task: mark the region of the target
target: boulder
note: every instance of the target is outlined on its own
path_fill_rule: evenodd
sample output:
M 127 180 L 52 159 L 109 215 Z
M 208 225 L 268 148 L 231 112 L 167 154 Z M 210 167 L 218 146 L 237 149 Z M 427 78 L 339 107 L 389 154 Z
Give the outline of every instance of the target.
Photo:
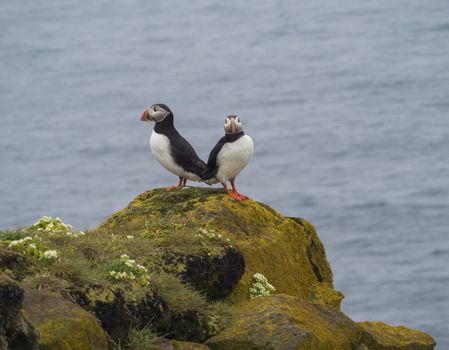
M 12 349 L 31 350 L 38 349 L 38 340 L 39 334 L 31 322 L 24 317 L 21 311 L 23 300 L 24 291 L 19 285 L 0 272 L 0 349 L 5 350 Z
M 138 196 L 124 209 L 114 214 L 96 229 L 82 234 L 70 235 L 20 229 L 0 235 L 0 349 L 36 349 L 40 330 L 40 349 L 107 349 L 105 332 L 112 343 L 130 345 L 142 344 L 142 349 L 230 350 L 285 349 L 322 350 L 433 349 L 435 344 L 432 338 L 421 332 L 372 322 L 356 323 L 339 311 L 342 294 L 334 289 L 332 273 L 322 244 L 313 226 L 304 219 L 286 217 L 264 204 L 249 199 L 239 203 L 219 190 L 207 188 L 186 188 L 168 192 L 162 189 L 148 191 Z M 24 234 L 39 235 L 43 249 L 57 252 L 57 259 L 47 259 L 22 251 L 8 249 L 9 241 Z M 21 304 L 25 289 L 25 303 Z
M 401 326 L 391 326 L 381 322 L 362 322 L 358 324 L 361 326 L 363 334 L 363 342 L 368 346 L 370 350 L 433 350 L 436 344 L 433 338 L 429 335 L 423 332 L 411 329 Z
M 172 341 L 174 348 L 174 350 L 209 350 L 211 349 L 207 346 L 203 344 L 190 342 L 182 342 L 174 340 Z
M 336 350 L 354 350 L 361 342 L 361 334 L 360 327 L 349 318 L 339 311 L 316 304 L 306 303 L 296 297 L 278 294 L 266 297 L 259 297 L 238 306 L 232 320 L 228 326 L 215 336 L 208 340 L 206 344 L 213 350 L 235 350 L 239 349 L 254 350 Z
M 242 279 L 237 272 L 234 279 L 229 279 L 229 272 L 198 274 L 196 269 L 186 270 L 186 278 L 195 286 L 212 296 L 222 296 L 226 293 L 215 295 L 216 291 L 225 288 L 227 294 L 234 287 L 229 299 L 234 304 L 248 299 L 253 273 L 262 273 L 275 287 L 278 292 L 296 296 L 301 300 L 330 306 L 338 309 L 343 295 L 334 290 L 332 283 L 333 276 L 322 244 L 312 225 L 303 219 L 285 217 L 268 206 L 249 199 L 240 203 L 226 195 L 222 190 L 203 188 L 187 188 L 168 192 L 162 189 L 148 191 L 138 196 L 124 209 L 114 214 L 95 230 L 117 235 L 132 234 L 136 235 L 146 232 L 149 226 L 164 227 L 168 223 L 181 226 L 188 230 L 203 229 L 214 232 L 229 239 L 244 256 L 245 272 Z M 230 266 L 238 266 L 242 264 L 234 255 L 226 258 Z M 209 264 L 208 267 L 213 269 L 215 264 Z
M 6 271 L 10 271 L 10 273 L 16 280 L 20 280 L 27 276 L 30 272 L 30 268 L 31 264 L 24 256 L 10 249 L 4 247 L 0 244 L 0 269 Z
M 156 338 L 149 340 L 144 343 L 139 345 L 139 349 L 150 350 L 210 350 L 208 346 L 198 343 L 188 342 L 184 342 L 173 340 L 168 339 L 161 337 L 156 337 Z M 132 349 L 135 350 L 137 349 Z
M 23 310 L 24 315 L 34 323 L 40 333 L 39 349 L 44 350 L 52 350 L 56 349 L 63 350 L 95 350 L 108 349 L 106 337 L 94 316 L 77 305 L 66 300 L 59 295 L 48 291 L 31 290 L 27 290 L 24 297 Z

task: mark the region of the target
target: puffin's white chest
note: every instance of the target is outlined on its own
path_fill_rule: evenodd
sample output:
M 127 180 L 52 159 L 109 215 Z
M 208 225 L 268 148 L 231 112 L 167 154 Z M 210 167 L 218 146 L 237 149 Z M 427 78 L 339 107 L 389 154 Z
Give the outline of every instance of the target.
M 153 131 L 150 137 L 150 148 L 153 154 L 163 167 L 174 174 L 178 176 L 187 178 L 195 181 L 199 181 L 199 177 L 195 174 L 186 171 L 180 166 L 176 163 L 172 155 L 169 137 L 158 133 L 153 130 Z
M 245 135 L 234 142 L 224 144 L 217 156 L 218 171 L 215 177 L 221 182 L 233 179 L 241 172 L 251 159 L 254 151 L 254 145 L 252 139 L 247 135 Z

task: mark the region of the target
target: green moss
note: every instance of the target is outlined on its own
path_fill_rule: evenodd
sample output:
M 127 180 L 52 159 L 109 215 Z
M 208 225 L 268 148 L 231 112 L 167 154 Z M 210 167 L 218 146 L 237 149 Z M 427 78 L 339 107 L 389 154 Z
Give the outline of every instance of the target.
M 329 305 L 338 308 L 343 295 L 334 290 L 332 284 L 332 274 L 322 245 L 312 225 L 303 220 L 286 218 L 268 206 L 249 200 L 238 202 L 225 195 L 222 190 L 203 188 L 190 188 L 167 192 L 163 190 L 151 190 L 140 195 L 123 210 L 113 215 L 97 228 L 96 232 L 110 232 L 120 235 L 142 235 L 168 245 L 180 252 L 185 249 L 197 255 L 200 250 L 219 254 L 221 250 L 216 248 L 213 242 L 208 242 L 205 248 L 187 233 L 202 228 L 218 232 L 231 241 L 245 255 L 246 273 L 230 297 L 231 302 L 238 303 L 248 298 L 252 275 L 257 272 L 264 274 L 280 293 L 285 293 L 297 296 L 305 300 Z M 164 232 L 174 232 L 164 238 Z
M 304 219 L 285 217 L 267 205 L 250 200 L 236 201 L 220 190 L 208 188 L 187 188 L 168 192 L 162 189 L 148 191 L 138 196 L 124 209 L 112 215 L 96 229 L 77 237 L 63 234 L 16 230 L 0 232 L 0 275 L 6 273 L 17 281 L 28 291 L 53 291 L 78 304 L 98 317 L 103 328 L 118 348 L 136 348 L 138 343 L 152 347 L 163 346 L 190 349 L 208 349 L 200 344 L 177 342 L 162 338 L 149 339 L 153 336 L 145 327 L 150 321 L 158 333 L 181 340 L 202 342 L 214 334 L 235 336 L 240 342 L 231 342 L 231 348 L 259 349 L 258 340 L 264 339 L 268 342 L 280 335 L 278 343 L 284 346 L 286 339 L 278 327 L 287 321 L 286 328 L 294 329 L 307 340 L 304 349 L 358 349 L 359 328 L 338 311 L 343 295 L 333 288 L 333 276 L 322 244 L 313 226 Z M 7 247 L 12 240 L 21 239 L 27 234 L 37 235 L 43 240 L 41 249 L 58 251 L 58 258 L 50 261 L 24 251 L 15 251 Z M 120 258 L 124 253 L 144 267 L 149 279 L 142 283 L 133 279 L 111 278 L 111 271 L 128 272 Z M 276 289 L 277 294 L 248 301 L 254 273 L 262 273 Z M 403 332 L 401 329 L 387 330 L 383 327 L 374 326 L 375 330 L 365 330 L 366 342 L 371 341 L 367 334 Z M 51 327 L 59 328 L 53 319 L 43 320 L 40 327 L 48 337 Z M 213 344 L 212 349 L 229 349 L 218 342 Z M 253 340 L 246 337 L 247 333 L 255 334 Z M 137 344 L 127 346 L 128 338 Z M 74 339 L 82 334 L 75 332 Z
M 160 273 L 160 274 L 152 276 L 153 289 L 156 294 L 162 297 L 162 298 L 167 304 L 170 310 L 176 314 L 182 314 L 186 312 L 193 311 L 202 314 L 207 314 L 210 308 L 204 296 L 194 290 L 187 285 L 182 283 L 176 276 L 164 273 Z
M 361 342 L 361 333 L 359 327 L 345 315 L 338 311 L 315 304 L 305 303 L 294 297 L 285 295 L 273 295 L 271 296 L 258 298 L 235 306 L 232 320 L 227 325 L 224 330 L 214 337 L 208 340 L 207 345 L 216 350 L 237 349 L 246 349 L 261 350 L 265 349 L 332 350 L 354 350 Z
M 28 290 L 25 294 L 23 309 L 25 316 L 32 321 L 39 331 L 40 335 L 39 344 L 40 349 L 82 350 L 93 349 L 108 349 L 105 334 L 98 324 L 94 316 L 90 314 L 78 306 L 65 300 L 59 295 L 45 291 L 36 291 Z
M 423 332 L 411 329 L 401 326 L 396 326 L 396 327 L 388 325 L 382 322 L 362 322 L 358 324 L 362 327 L 363 333 L 363 337 L 364 343 L 368 346 L 370 350 L 381 350 L 385 349 L 394 350 L 433 350 L 436 344 L 433 338 L 429 335 Z

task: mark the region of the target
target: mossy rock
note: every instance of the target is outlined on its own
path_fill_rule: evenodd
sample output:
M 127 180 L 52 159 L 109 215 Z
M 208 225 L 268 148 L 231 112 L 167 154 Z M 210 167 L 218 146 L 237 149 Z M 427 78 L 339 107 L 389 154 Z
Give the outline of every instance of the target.
M 285 217 L 268 206 L 249 199 L 242 202 L 237 201 L 228 196 L 221 190 L 205 188 L 187 188 L 168 192 L 162 189 L 150 190 L 138 196 L 124 209 L 114 214 L 95 230 L 99 232 L 120 235 L 132 234 L 140 235 L 148 231 L 148 226 L 157 231 L 157 227 L 165 227 L 168 223 L 182 226 L 184 230 L 196 231 L 200 228 L 217 232 L 230 240 L 243 254 L 246 267 L 245 273 L 229 297 L 230 302 L 237 303 L 248 299 L 253 273 L 260 273 L 265 275 L 278 292 L 296 296 L 305 301 L 331 306 L 338 309 L 343 296 L 332 287 L 333 276 L 322 245 L 312 225 L 303 219 Z
M 138 350 L 211 350 L 207 346 L 199 343 L 187 342 L 183 342 L 169 339 L 161 337 L 157 337 L 147 341 L 138 345 Z M 137 350 L 136 348 L 131 350 Z
M 30 274 L 30 267 L 31 265 L 29 261 L 22 255 L 9 249 L 4 247 L 0 243 L 0 270 L 9 271 L 10 274 L 14 279 L 19 280 L 23 279 L 26 276 Z
M 95 350 L 108 349 L 107 339 L 103 331 L 99 325 L 95 317 L 77 305 L 66 300 L 57 294 L 46 291 L 31 290 L 27 290 L 25 294 L 23 306 L 23 311 L 25 315 L 38 329 L 40 334 L 39 349 L 44 350 Z
M 401 326 L 393 326 L 380 322 L 362 322 L 358 324 L 362 327 L 363 333 L 363 340 L 370 350 L 433 350 L 436 344 L 433 338 L 429 335 L 421 331 L 411 329 Z
M 83 305 L 84 308 L 96 315 L 102 327 L 114 341 L 124 343 L 128 336 L 128 332 L 131 327 L 142 328 L 150 324 L 160 334 L 169 334 L 170 338 L 174 338 L 185 341 L 205 341 L 211 334 L 208 326 L 209 316 L 214 314 L 212 308 L 203 299 L 203 304 L 197 305 L 195 301 L 186 301 L 182 312 L 176 312 L 170 305 L 170 300 L 160 296 L 158 290 L 155 293 L 144 296 L 133 302 L 126 301 L 122 291 L 116 290 L 115 292 L 111 292 L 107 295 L 90 295 L 90 300 L 87 300 L 86 295 L 81 294 L 77 296 L 77 303 Z M 169 285 L 165 288 L 172 289 L 177 287 Z M 177 290 L 172 294 L 176 297 Z
M 172 343 L 174 347 L 174 350 L 209 350 L 211 349 L 207 346 L 203 344 L 190 342 L 182 342 L 174 340 L 173 339 Z
M 245 261 L 241 252 L 233 246 L 225 246 L 220 253 L 213 255 L 204 254 L 194 255 L 188 255 L 184 257 L 185 265 L 185 272 L 181 274 L 185 282 L 190 284 L 195 289 L 204 293 L 211 299 L 219 299 L 225 297 L 231 293 L 233 289 L 239 281 L 243 274 L 245 269 Z
M 208 340 L 206 344 L 213 350 L 237 350 L 241 349 L 254 350 L 353 350 L 361 343 L 361 331 L 359 326 L 341 312 L 318 304 L 305 303 L 296 297 L 278 294 L 266 297 L 260 297 L 237 306 L 231 324 L 217 335 Z
M 128 346 L 134 350 L 174 350 L 174 346 L 170 340 L 162 337 L 158 337 L 148 340 L 142 342 L 142 341 L 134 346 Z
M 23 300 L 24 291 L 18 284 L 0 272 L 0 349 L 10 349 L 33 350 L 38 349 L 38 340 L 39 334 L 31 322 L 24 317 L 21 311 Z

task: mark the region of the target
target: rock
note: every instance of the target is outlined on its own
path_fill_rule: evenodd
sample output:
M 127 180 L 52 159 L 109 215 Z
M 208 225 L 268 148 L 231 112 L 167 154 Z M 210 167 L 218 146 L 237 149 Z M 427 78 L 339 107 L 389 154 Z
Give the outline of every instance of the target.
M 361 334 L 360 327 L 340 311 L 317 304 L 306 303 L 295 297 L 280 294 L 266 297 L 259 297 L 238 306 L 232 321 L 229 326 L 215 336 L 208 340 L 206 344 L 213 350 L 232 350 L 236 349 L 259 350 L 311 350 L 353 350 L 361 343 Z
M 108 349 L 106 337 L 94 316 L 77 305 L 66 300 L 59 295 L 48 291 L 27 290 L 24 298 L 23 311 L 26 316 L 33 322 L 40 332 L 39 349 L 44 350 L 46 349 L 51 350 L 57 349 L 64 350 L 95 350 Z
M 370 350 L 365 344 L 361 344 L 354 350 Z
M 333 276 L 322 245 L 312 225 L 303 219 L 287 218 L 266 205 L 250 200 L 239 202 L 229 197 L 221 190 L 202 188 L 187 188 L 182 190 L 175 190 L 168 192 L 162 189 L 151 190 L 140 195 L 124 209 L 114 214 L 97 228 L 96 232 L 105 232 L 119 235 L 125 232 L 132 232 L 136 235 L 144 233 L 149 225 L 162 227 L 168 223 L 185 226 L 187 230 L 196 230 L 200 228 L 215 232 L 229 239 L 243 254 L 246 267 L 245 273 L 230 296 L 230 300 L 235 303 L 248 299 L 253 273 L 262 273 L 275 287 L 278 292 L 296 296 L 302 300 L 331 306 L 338 309 L 343 295 L 334 290 L 332 283 Z M 223 289 L 217 286 L 230 286 L 236 283 L 237 278 L 232 279 L 225 273 L 196 274 L 195 268 L 190 275 L 187 270 L 186 274 L 194 286 L 205 289 L 211 296 L 216 297 L 212 291 Z M 227 258 L 228 261 L 236 261 L 233 257 Z M 233 275 L 240 278 L 238 273 Z
M 209 350 L 211 349 L 207 346 L 203 344 L 188 342 L 182 342 L 174 340 L 172 340 L 172 344 L 173 344 L 175 350 Z
M 250 200 L 239 202 L 224 194 L 223 190 L 204 188 L 187 188 L 168 192 L 162 189 L 151 190 L 138 196 L 124 209 L 114 214 L 96 229 L 83 235 L 62 235 L 28 230 L 26 234 L 39 235 L 43 249 L 57 252 L 57 259 L 46 260 L 25 251 L 13 252 L 8 247 L 8 238 L 23 237 L 24 231 L 20 229 L 0 235 L 0 349 L 36 349 L 38 341 L 37 329 L 41 331 L 40 345 L 41 349 L 107 349 L 105 331 L 110 342 L 141 349 L 254 350 L 262 349 L 367 350 L 386 349 L 390 350 L 433 349 L 435 342 L 424 333 L 377 323 L 356 323 L 339 311 L 342 294 L 333 288 L 333 277 L 324 249 L 313 226 L 304 219 L 285 217 L 266 205 Z M 156 337 L 157 333 L 171 339 Z M 25 302 L 21 311 L 24 290 Z M 63 290 L 65 299 L 59 295 Z
M 185 256 L 186 266 L 186 270 L 183 274 L 184 280 L 191 285 L 197 290 L 204 292 L 210 299 L 217 299 L 222 298 L 230 294 L 235 286 L 238 282 L 243 274 L 245 269 L 245 261 L 243 256 L 237 248 L 228 245 L 223 251 L 216 255 L 210 256 L 206 254 Z
M 22 279 L 30 273 L 30 268 L 31 264 L 24 256 L 10 249 L 5 248 L 0 245 L 0 269 L 9 270 L 15 279 L 20 280 Z
M 38 349 L 38 340 L 39 334 L 33 325 L 23 315 L 21 310 L 24 292 L 22 288 L 16 283 L 0 272 L 0 349 L 12 349 L 31 350 Z
M 381 322 L 362 322 L 358 324 L 362 327 L 363 335 L 363 342 L 368 346 L 370 350 L 433 350 L 436 344 L 433 338 L 429 335 L 423 332 L 411 329 L 401 326 L 391 326 Z
M 166 300 L 157 294 L 157 290 L 154 294 L 144 296 L 133 302 L 126 301 L 123 292 L 116 290 L 114 293 L 110 292 L 103 295 L 97 295 L 88 302 L 85 295 L 78 295 L 77 303 L 81 304 L 86 309 L 95 314 L 100 322 L 102 327 L 113 341 L 117 343 L 125 343 L 127 338 L 129 329 L 134 326 L 141 328 L 149 324 L 160 334 L 170 334 L 170 336 L 180 340 L 191 341 L 203 341 L 210 337 L 210 332 L 208 329 L 208 318 L 196 309 L 188 308 L 181 313 L 173 311 Z M 205 302 L 204 309 L 206 316 L 209 313 L 208 306 Z M 169 289 L 174 287 L 172 285 L 165 287 Z
M 202 344 L 189 342 L 182 342 L 168 339 L 160 337 L 157 337 L 146 342 L 140 345 L 140 348 L 146 350 L 211 350 L 207 346 Z
M 174 350 L 174 347 L 171 341 L 168 339 L 160 337 L 159 337 L 152 339 L 144 343 L 139 345 L 139 348 L 146 350 Z

